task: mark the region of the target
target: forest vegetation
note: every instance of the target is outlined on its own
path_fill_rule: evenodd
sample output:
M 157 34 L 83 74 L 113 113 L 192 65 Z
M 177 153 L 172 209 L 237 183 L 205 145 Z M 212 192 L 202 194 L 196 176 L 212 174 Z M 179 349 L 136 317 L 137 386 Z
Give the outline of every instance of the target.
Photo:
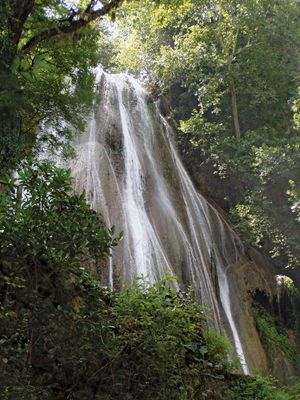
M 287 275 L 295 281 L 291 286 L 295 302 L 299 305 L 300 221 L 300 150 L 299 50 L 300 8 L 297 0 L 153 0 L 133 1 L 2 0 L 0 6 L 0 368 L 0 398 L 4 400 L 57 400 L 170 399 L 178 400 L 207 399 L 267 399 L 290 400 L 300 398 L 300 384 L 281 389 L 273 378 L 240 376 L 237 362 L 229 361 L 230 345 L 224 337 L 208 328 L 209 312 L 195 301 L 192 290 L 185 292 L 175 291 L 171 276 L 153 286 L 142 277 L 121 292 L 104 289 L 99 279 L 107 257 L 122 238 L 120 234 L 104 226 L 101 217 L 87 205 L 85 194 L 73 194 L 70 171 L 40 160 L 43 153 L 59 153 L 61 157 L 72 157 L 71 139 L 84 128 L 86 117 L 97 98 L 94 69 L 99 63 L 111 72 L 126 71 L 141 77 L 154 99 L 165 96 L 172 112 L 167 116 L 177 127 L 177 142 L 184 161 L 199 190 L 225 210 L 245 243 L 258 249 L 271 261 L 277 273 Z M 263 337 L 298 362 L 287 339 L 285 327 L 257 308 L 257 327 Z M 293 320 L 295 330 L 300 319 L 299 314 Z

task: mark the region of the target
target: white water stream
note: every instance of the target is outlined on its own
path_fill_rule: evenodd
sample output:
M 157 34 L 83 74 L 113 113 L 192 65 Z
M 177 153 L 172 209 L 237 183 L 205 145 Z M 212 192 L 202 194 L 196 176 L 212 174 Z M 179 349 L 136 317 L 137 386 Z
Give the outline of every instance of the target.
M 80 136 L 75 146 L 78 155 L 72 164 L 72 168 L 76 190 L 80 191 L 85 190 L 89 201 L 94 209 L 100 212 L 107 226 L 115 225 L 117 230 L 124 232 L 124 239 L 115 251 L 109 262 L 108 283 L 112 287 L 114 283 L 118 285 L 133 280 L 136 275 L 145 275 L 152 281 L 163 278 L 168 272 L 178 276 L 178 285 L 182 288 L 192 285 L 201 303 L 209 308 L 211 316 L 211 323 L 224 334 L 224 321 L 230 328 L 229 335 L 233 340 L 244 374 L 249 373 L 231 302 L 230 284 L 226 272 L 229 267 L 233 268 L 244 250 L 239 239 L 219 213 L 195 190 L 194 186 L 181 162 L 172 139 L 173 131 L 166 121 L 159 113 L 156 106 L 136 80 L 124 74 L 109 75 L 102 73 L 99 77 L 99 88 L 100 102 L 91 117 L 85 134 Z

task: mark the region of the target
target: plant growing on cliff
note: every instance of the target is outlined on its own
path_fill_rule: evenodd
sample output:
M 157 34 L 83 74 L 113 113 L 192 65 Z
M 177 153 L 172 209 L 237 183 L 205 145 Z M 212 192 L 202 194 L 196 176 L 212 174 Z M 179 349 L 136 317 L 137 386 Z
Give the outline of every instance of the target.
M 285 353 L 288 358 L 292 361 L 295 361 L 295 352 L 292 346 L 288 336 L 285 332 L 280 332 L 278 328 L 275 325 L 275 323 L 271 316 L 267 315 L 260 307 L 259 311 L 255 311 L 254 316 L 255 314 L 255 319 L 258 331 L 262 341 L 266 344 L 266 348 L 272 351 L 273 348 L 278 348 Z

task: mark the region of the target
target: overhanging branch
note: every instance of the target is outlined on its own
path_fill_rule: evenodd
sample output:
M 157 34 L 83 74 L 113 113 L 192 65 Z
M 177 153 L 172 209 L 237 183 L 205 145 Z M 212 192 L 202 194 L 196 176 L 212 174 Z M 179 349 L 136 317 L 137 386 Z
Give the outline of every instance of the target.
M 92 0 L 89 6 L 83 12 L 74 14 L 72 16 L 66 23 L 66 21 L 62 22 L 63 21 L 58 22 L 57 25 L 43 31 L 39 33 L 27 41 L 27 42 L 21 49 L 22 53 L 24 54 L 28 53 L 39 44 L 61 34 L 69 34 L 77 31 L 91 22 L 97 19 L 101 19 L 102 17 L 106 15 L 112 10 L 120 6 L 123 0 L 113 0 L 109 3 L 105 5 L 101 8 L 97 10 L 93 10 L 92 7 L 95 2 Z M 76 16 L 79 19 L 75 19 Z

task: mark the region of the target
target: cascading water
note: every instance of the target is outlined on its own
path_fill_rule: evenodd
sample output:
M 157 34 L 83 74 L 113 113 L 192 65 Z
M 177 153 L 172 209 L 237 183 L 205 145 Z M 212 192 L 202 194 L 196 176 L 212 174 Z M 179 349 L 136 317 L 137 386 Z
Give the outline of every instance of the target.
M 85 190 L 89 201 L 94 209 L 101 213 L 107 226 L 115 225 L 117 230 L 124 232 L 124 240 L 118 246 L 109 262 L 109 285 L 113 286 L 113 279 L 123 282 L 132 281 L 136 275 L 143 275 L 154 281 L 164 277 L 168 272 L 177 276 L 179 288 L 192 285 L 202 304 L 210 308 L 211 322 L 216 328 L 223 332 L 224 320 L 229 327 L 229 335 L 233 340 L 244 374 L 249 372 L 231 305 L 230 286 L 226 271 L 237 262 L 244 250 L 240 240 L 221 216 L 195 189 L 179 158 L 172 139 L 173 132 L 167 122 L 159 113 L 156 107 L 136 80 L 124 74 L 109 75 L 102 72 L 99 82 L 100 102 L 91 117 L 85 134 L 81 135 L 75 145 L 77 156 L 72 165 L 75 187 L 79 191 Z

